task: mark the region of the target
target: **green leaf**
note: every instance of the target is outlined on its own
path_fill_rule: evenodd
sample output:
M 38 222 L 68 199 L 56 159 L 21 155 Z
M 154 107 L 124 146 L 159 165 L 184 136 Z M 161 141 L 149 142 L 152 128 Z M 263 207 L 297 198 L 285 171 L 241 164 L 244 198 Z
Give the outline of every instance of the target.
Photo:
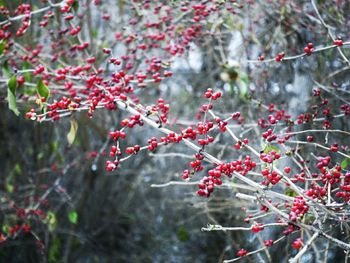
M 281 9 L 280 14 L 281 12 L 281 16 L 283 16 L 287 13 L 287 9 L 284 5 Z
M 76 14 L 79 8 L 79 2 L 77 1 L 75 1 L 72 6 L 72 7 L 75 12 Z
M 42 151 L 38 153 L 37 156 L 37 160 L 42 160 L 45 156 L 44 151 L 43 153 Z
M 51 142 L 50 148 L 53 154 L 54 152 L 54 154 L 58 153 L 59 145 L 60 144 L 56 141 L 52 141 L 54 142 Z
M 22 173 L 22 169 L 19 163 L 16 163 L 15 168 L 14 166 L 14 170 L 15 174 L 21 175 Z
M 98 36 L 98 30 L 94 29 L 92 29 L 91 35 L 93 39 L 96 39 Z
M 280 149 L 278 147 L 270 145 L 266 145 L 263 151 L 265 152 L 263 153 L 268 153 L 272 151 L 274 151 L 278 153 L 280 153 Z
M 242 73 L 241 75 L 240 73 L 239 84 L 239 98 L 243 100 L 246 100 L 248 94 L 249 80 L 248 75 Z
M 187 230 L 183 227 L 180 227 L 177 232 L 177 236 L 180 241 L 185 241 L 189 240 L 189 234 Z
M 78 215 L 76 211 L 71 211 L 70 213 L 69 211 L 68 217 L 69 221 L 73 224 L 77 224 L 78 220 Z
M 14 185 L 9 183 L 6 183 L 6 189 L 8 193 L 12 193 L 14 190 Z
M 24 94 L 29 96 L 33 96 L 37 94 L 37 89 L 34 87 L 29 86 L 25 86 L 23 89 L 23 92 Z
M 12 75 L 9 68 L 8 63 L 8 61 L 5 61 L 2 66 L 2 70 L 3 74 L 4 75 L 8 77 L 11 77 Z
M 315 220 L 316 219 L 315 216 L 309 213 L 308 213 L 304 215 L 303 219 L 303 223 L 308 224 L 312 224 Z
M 1 40 L 0 43 L 0 55 L 2 55 L 7 44 L 7 41 L 5 40 Z
M 12 228 L 8 225 L 10 224 L 3 224 L 2 227 L 2 232 L 6 233 L 7 234 L 11 233 L 10 232 L 10 228 Z
M 345 158 L 341 163 L 341 167 L 342 169 L 346 169 L 350 164 L 350 159 L 349 158 Z
M 52 240 L 51 245 L 49 249 L 49 262 L 57 262 L 60 254 L 61 246 L 61 242 L 59 238 L 55 236 L 54 236 Z
M 76 120 L 72 119 L 71 118 L 70 123 L 71 125 L 69 133 L 67 134 L 67 138 L 69 145 L 73 144 L 74 140 L 75 140 L 78 128 L 78 124 Z
M 50 90 L 48 88 L 42 80 L 40 80 L 37 85 L 37 90 L 40 96 L 46 99 L 48 98 L 50 94 Z
M 55 213 L 54 213 L 51 211 L 50 210 L 47 214 L 45 221 L 48 226 L 49 231 L 51 232 L 55 230 L 57 226 L 57 221 Z
M 16 75 L 13 75 L 8 81 L 8 88 L 11 92 L 15 94 L 16 93 L 17 83 L 17 79 Z
M 286 196 L 295 197 L 298 195 L 293 189 L 289 188 L 288 187 L 285 191 L 285 194 Z
M 27 71 L 23 73 L 23 75 L 25 79 L 26 82 L 30 82 L 31 80 L 31 73 Z M 31 68 L 30 63 L 27 61 L 26 60 L 23 64 L 22 68 L 24 69 L 22 70 L 27 70 Z
M 119 11 L 119 15 L 121 18 L 124 14 L 125 6 L 126 1 L 122 1 L 118 0 L 117 2 Z M 174 0 L 173 1 L 174 3 Z
M 8 81 L 7 85 L 8 85 L 7 93 L 7 97 L 9 106 L 10 111 L 11 110 L 18 116 L 20 113 L 17 108 L 16 99 L 17 78 L 14 74 Z

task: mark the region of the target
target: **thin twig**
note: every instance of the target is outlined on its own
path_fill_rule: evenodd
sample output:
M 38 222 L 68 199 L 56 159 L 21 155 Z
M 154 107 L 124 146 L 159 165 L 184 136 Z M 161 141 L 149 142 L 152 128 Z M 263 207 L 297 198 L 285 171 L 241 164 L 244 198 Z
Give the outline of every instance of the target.
M 303 255 L 308 249 L 314 241 L 319 235 L 319 233 L 315 233 L 308 241 L 303 247 L 296 255 L 296 256 L 289 260 L 289 263 L 297 263 L 297 262 Z

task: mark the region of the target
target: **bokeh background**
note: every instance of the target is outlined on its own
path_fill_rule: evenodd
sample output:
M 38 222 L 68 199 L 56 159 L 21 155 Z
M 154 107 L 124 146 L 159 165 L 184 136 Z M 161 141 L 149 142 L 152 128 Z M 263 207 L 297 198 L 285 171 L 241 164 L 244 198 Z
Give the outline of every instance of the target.
M 246 214 L 241 208 L 248 205 L 235 197 L 236 190 L 228 185 L 216 190 L 210 199 L 201 198 L 196 195 L 197 185 L 172 185 L 161 187 L 151 187 L 173 181 L 183 182 L 181 175 L 195 153 L 180 144 L 162 147 L 153 154 L 143 152 L 123 163 L 116 172 L 107 173 L 104 168 L 106 147 L 111 145 L 108 135 L 108 131 L 117 129 L 121 120 L 128 116 L 124 112 L 98 110 L 91 119 L 84 113 L 72 116 L 78 125 L 76 139 L 71 146 L 67 140 L 71 119 L 66 118 L 54 123 L 37 123 L 25 119 L 23 113 L 18 117 L 9 111 L 5 98 L 6 75 L 2 75 L 0 114 L 0 223 L 4 231 L 8 225 L 17 220 L 6 201 L 13 200 L 23 206 L 36 202 L 35 198 L 48 194 L 41 206 L 50 219 L 45 223 L 32 221 L 33 227 L 43 242 L 44 249 L 39 249 L 33 237 L 23 234 L 16 239 L 0 244 L 0 262 L 220 262 L 224 259 L 233 258 L 242 245 L 251 250 L 258 248 L 262 239 L 278 237 L 274 230 L 265 230 L 262 236 L 244 232 L 202 232 L 201 228 L 208 224 L 219 224 L 225 226 L 243 225 Z M 282 50 L 291 55 L 300 53 L 308 41 L 320 46 L 332 43 L 323 25 L 318 22 L 309 1 L 222 1 L 229 7 L 235 2 L 242 5 L 235 15 L 224 10 L 220 16 L 211 17 L 209 30 L 214 26 L 218 27 L 215 36 L 198 39 L 189 45 L 185 53 L 174 60 L 170 69 L 175 74 L 169 80 L 139 91 L 139 95 L 145 103 L 155 103 L 158 97 L 162 97 L 171 105 L 170 128 L 176 129 L 193 124 L 200 107 L 205 101 L 202 94 L 208 88 L 220 90 L 225 95 L 216 111 L 223 116 L 230 116 L 231 112 L 240 111 L 245 119 L 245 126 L 231 125 L 234 131 L 249 139 L 254 147 L 261 148 L 261 142 L 256 133 L 258 119 L 265 114 L 258 102 L 282 105 L 293 117 L 311 108 L 315 100 L 311 94 L 316 81 L 322 83 L 331 105 L 337 106 L 343 103 L 341 99 L 349 101 L 349 72 L 335 49 L 317 55 L 279 64 L 258 65 L 245 62 L 264 53 L 266 57 L 272 57 Z M 98 8 L 90 1 L 81 0 L 77 12 L 83 22 L 86 17 L 91 21 L 90 27 L 85 27 L 80 37 L 92 43 L 90 52 L 97 55 L 102 46 L 113 46 L 116 54 L 123 54 L 126 47 L 114 41 L 114 32 L 121 30 L 125 26 L 131 30 L 143 30 L 131 27 L 129 22 L 135 15 L 135 4 L 142 11 L 142 1 L 104 0 Z M 349 39 L 350 1 L 317 1 L 323 17 L 343 39 Z M 238 159 L 243 156 L 232 149 L 232 141 L 218 135 L 216 144 L 210 148 L 210 152 L 224 160 Z M 131 131 L 124 145 L 147 144 L 145 139 L 161 135 L 150 128 L 138 127 Z M 26 47 L 50 42 L 34 25 L 19 42 Z M 289 255 L 291 236 L 286 242 L 271 249 L 272 262 L 284 262 Z M 13 1 L 3 1 L 13 11 L 20 2 L 27 2 L 37 6 L 45 6 L 45 1 Z M 328 258 L 334 262 L 345 256 L 341 250 L 331 247 Z M 337 129 L 349 130 L 349 122 L 345 119 L 339 119 Z M 243 262 L 257 262 L 266 258 L 248 257 Z M 168 5 L 177 5 L 179 1 L 155 1 Z M 103 12 L 112 16 L 108 22 L 101 19 Z M 179 24 L 185 26 L 191 21 L 185 17 Z M 305 148 L 305 157 L 314 150 Z M 310 253 L 305 262 L 314 262 Z M 24 103 L 19 105 L 22 112 L 27 109 Z M 105 64 L 101 55 L 96 63 Z M 192 180 L 200 180 L 205 171 Z

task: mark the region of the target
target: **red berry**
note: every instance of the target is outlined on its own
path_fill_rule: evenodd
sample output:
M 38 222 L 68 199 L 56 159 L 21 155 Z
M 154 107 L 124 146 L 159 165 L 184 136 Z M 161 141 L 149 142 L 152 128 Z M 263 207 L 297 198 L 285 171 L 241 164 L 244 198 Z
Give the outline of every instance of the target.
M 291 168 L 289 167 L 285 167 L 284 170 L 286 173 L 290 173 L 291 172 Z
M 254 224 L 256 225 L 252 226 L 252 229 L 251 229 L 253 233 L 257 233 L 263 230 L 264 229 L 262 225 L 260 224 Z
M 338 145 L 337 144 L 333 144 L 330 148 L 330 151 L 335 152 L 339 151 L 338 150 Z
M 247 253 L 247 250 L 246 250 L 242 248 L 242 249 L 239 250 L 236 255 L 239 257 L 243 257 L 247 255 L 248 251 Z
M 301 238 L 296 239 L 292 244 L 292 247 L 295 249 L 299 250 L 302 246 L 302 242 Z
M 265 246 L 268 247 L 272 246 L 274 242 L 273 240 L 265 240 L 264 243 Z
M 343 40 L 341 39 L 336 39 L 338 40 L 334 40 L 334 45 L 338 46 L 342 46 L 343 44 Z
M 29 233 L 31 229 L 31 228 L 28 224 L 24 224 L 22 225 L 22 229 L 25 233 Z
M 312 142 L 314 140 L 313 136 L 307 136 L 307 140 L 308 142 Z
M 238 150 L 241 148 L 241 143 L 239 142 L 237 142 L 234 146 L 235 149 Z

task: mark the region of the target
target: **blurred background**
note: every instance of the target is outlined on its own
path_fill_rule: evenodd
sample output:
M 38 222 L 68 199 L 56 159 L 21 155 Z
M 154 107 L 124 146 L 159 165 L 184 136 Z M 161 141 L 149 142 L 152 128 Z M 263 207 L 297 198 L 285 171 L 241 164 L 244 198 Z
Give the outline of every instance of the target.
M 242 245 L 250 251 L 260 247 L 262 240 L 279 236 L 275 230 L 267 229 L 260 236 L 247 232 L 202 232 L 201 228 L 211 224 L 226 226 L 241 226 L 247 214 L 242 207 L 250 206 L 235 197 L 237 190 L 227 185 L 217 190 L 209 199 L 198 197 L 196 184 L 156 186 L 172 181 L 183 182 L 181 175 L 193 158 L 194 152 L 180 144 L 161 147 L 154 153 L 143 152 L 121 164 L 120 169 L 112 173 L 106 173 L 104 166 L 111 142 L 107 133 L 120 127 L 120 121 L 128 116 L 120 111 L 97 110 L 91 120 L 85 112 L 54 122 L 39 123 L 24 119 L 24 113 L 28 108 L 25 103 L 18 105 L 22 113 L 18 118 L 9 110 L 5 99 L 6 75 L 2 73 L 0 114 L 0 223 L 4 232 L 18 220 L 12 201 L 20 208 L 35 203 L 46 215 L 44 222 L 33 220 L 31 225 L 42 244 L 33 236 L 24 234 L 0 244 L 0 262 L 220 262 L 224 259 L 233 258 Z M 289 55 L 300 54 L 307 42 L 313 42 L 316 47 L 332 44 L 329 33 L 321 23 L 309 1 L 287 1 L 223 1 L 222 12 L 209 18 L 203 29 L 213 34 L 192 41 L 183 54 L 174 58 L 170 68 L 174 75 L 166 81 L 137 91 L 143 103 L 155 103 L 160 96 L 170 103 L 169 128 L 179 130 L 195 123 L 196 116 L 205 100 L 202 95 L 208 87 L 224 93 L 219 106 L 214 109 L 219 116 L 226 117 L 239 110 L 244 118 L 244 125 L 232 124 L 232 129 L 243 138 L 248 137 L 251 144 L 259 150 L 263 147 L 257 120 L 268 115 L 260 104 L 276 103 L 295 118 L 299 113 L 310 111 L 316 100 L 312 95 L 312 89 L 320 82 L 331 105 L 337 108 L 345 101 L 349 101 L 349 68 L 335 48 L 317 55 L 279 64 L 250 64 L 246 62 L 263 54 L 269 59 L 284 50 Z M 127 46 L 114 40 L 115 32 L 142 34 L 142 29 L 130 22 L 135 16 L 135 9 L 144 14 L 141 21 L 153 20 L 142 7 L 145 1 L 104 0 L 97 6 L 91 1 L 79 1 L 76 13 L 82 26 L 87 19 L 91 23 L 82 30 L 81 38 L 92 43 L 88 51 L 97 56 L 96 66 L 105 66 L 101 47 L 112 47 L 116 57 L 127 53 Z M 316 1 L 323 18 L 331 25 L 331 34 L 349 39 L 350 1 Z M 271 248 L 269 255 L 244 258 L 242 262 L 286 262 L 292 237 L 288 237 L 285 242 Z M 231 140 L 219 134 L 209 152 L 223 160 L 234 160 L 244 157 L 244 153 L 233 151 Z M 162 135 L 150 128 L 138 127 L 129 132 L 122 146 L 147 145 L 146 139 Z M 52 41 L 34 25 L 19 41 L 24 46 L 49 45 Z M 27 2 L 38 7 L 45 6 L 47 1 L 15 1 L 1 1 L 8 9 L 13 10 L 22 2 Z M 152 5 L 166 5 L 174 9 L 174 17 L 181 1 L 149 1 Z M 329 257 L 334 262 L 344 258 L 344 252 L 331 246 Z M 67 139 L 73 121 L 77 124 L 76 138 L 71 146 Z M 348 119 L 340 119 L 335 123 L 338 129 L 349 130 Z M 191 24 L 191 15 L 185 17 L 177 24 L 178 30 Z M 204 171 L 195 175 L 192 181 L 199 181 L 211 167 L 205 167 Z M 155 49 L 148 56 L 166 56 L 159 50 Z M 146 67 L 141 63 L 128 73 L 134 73 Z M 314 150 L 306 148 L 302 156 L 307 156 Z M 310 253 L 305 262 L 316 262 Z M 51 26 L 51 31 L 63 25 L 56 23 Z M 64 61 L 73 64 L 79 57 Z M 106 65 L 106 75 L 114 70 Z M 103 14 L 110 14 L 109 20 L 102 19 Z M 311 124 L 306 124 L 299 129 L 307 129 Z M 191 1 L 183 1 L 184 5 L 191 5 Z M 314 140 L 324 140 L 323 134 Z M 342 141 L 341 137 L 330 140 Z

